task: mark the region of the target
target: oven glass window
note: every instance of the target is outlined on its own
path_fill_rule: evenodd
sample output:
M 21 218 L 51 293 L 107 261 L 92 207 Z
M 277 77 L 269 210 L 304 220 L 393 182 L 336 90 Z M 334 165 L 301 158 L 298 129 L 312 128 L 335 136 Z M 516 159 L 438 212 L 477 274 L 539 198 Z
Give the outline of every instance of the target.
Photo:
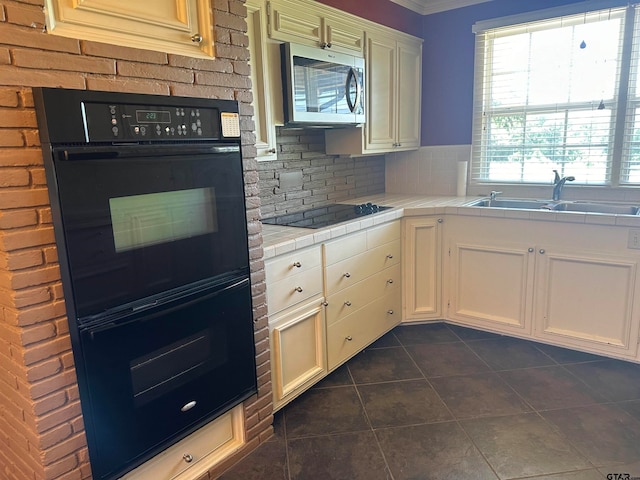
M 109 199 L 109 203 L 115 249 L 117 253 L 137 248 L 183 239 L 218 231 L 214 188 L 197 188 L 187 190 L 164 192 L 113 198 Z

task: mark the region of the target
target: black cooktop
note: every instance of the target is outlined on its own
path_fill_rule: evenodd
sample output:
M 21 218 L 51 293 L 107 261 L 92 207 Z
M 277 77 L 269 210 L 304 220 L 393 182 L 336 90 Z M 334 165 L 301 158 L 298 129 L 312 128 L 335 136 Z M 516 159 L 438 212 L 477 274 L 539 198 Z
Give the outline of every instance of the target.
M 262 223 L 266 224 L 316 229 L 325 227 L 364 216 L 376 213 L 391 208 L 370 203 L 357 205 L 349 204 L 334 204 L 293 213 L 262 219 Z

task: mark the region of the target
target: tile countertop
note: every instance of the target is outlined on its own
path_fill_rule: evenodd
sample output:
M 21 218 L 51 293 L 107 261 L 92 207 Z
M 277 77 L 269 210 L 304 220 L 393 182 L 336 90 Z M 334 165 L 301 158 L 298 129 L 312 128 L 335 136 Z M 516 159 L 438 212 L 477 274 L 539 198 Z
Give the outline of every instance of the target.
M 340 203 L 360 204 L 370 202 L 380 205 L 389 206 L 393 208 L 377 214 L 365 216 L 360 219 L 345 222 L 324 228 L 316 229 L 270 225 L 263 224 L 263 246 L 265 259 L 303 248 L 367 228 L 404 217 L 413 216 L 448 214 L 507 218 L 542 221 L 555 221 L 640 228 L 640 216 L 576 212 L 563 212 L 500 208 L 486 208 L 470 207 L 465 205 L 484 197 L 431 196 L 394 194 L 386 193 L 362 197 Z

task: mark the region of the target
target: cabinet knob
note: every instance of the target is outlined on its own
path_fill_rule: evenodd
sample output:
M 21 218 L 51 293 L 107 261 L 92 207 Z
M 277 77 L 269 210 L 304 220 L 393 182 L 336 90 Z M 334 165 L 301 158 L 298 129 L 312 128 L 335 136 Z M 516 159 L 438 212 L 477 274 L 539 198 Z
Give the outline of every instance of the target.
M 345 339 L 347 341 L 351 341 L 353 340 L 352 336 L 346 336 Z
M 387 282 L 388 284 L 392 284 L 394 283 L 393 279 L 388 279 Z
M 327 48 L 331 48 L 332 44 L 329 42 L 321 42 L 320 45 L 321 48 L 323 49 Z
M 349 272 L 345 272 L 347 273 L 344 273 L 344 277 L 346 278 L 350 278 L 351 276 L 351 274 Z
M 545 254 L 545 250 L 544 249 L 540 249 L 539 252 L 541 254 Z
M 193 460 L 193 456 L 187 453 L 186 452 L 183 456 L 184 461 L 187 463 L 191 463 Z
M 191 41 L 195 43 L 201 43 L 203 40 L 203 38 L 201 34 L 200 33 L 196 33 L 191 36 Z
M 386 312 L 390 315 L 394 314 L 394 311 L 391 309 Z
M 443 219 L 442 218 L 438 218 L 437 223 L 443 223 Z
M 327 301 L 324 301 L 320 304 L 323 306 L 327 307 L 329 305 Z
M 349 307 L 350 306 L 353 304 L 349 301 L 346 301 L 345 300 L 344 305 Z
M 295 289 L 295 291 L 300 293 L 303 292 L 303 288 L 299 286 L 298 286 L 296 287 L 295 287 L 294 291 Z
M 535 252 L 534 251 L 534 248 L 528 248 L 528 252 L 531 253 Z
M 391 254 L 389 254 L 385 257 L 388 259 L 393 259 L 393 255 Z
M 300 262 L 297 261 L 293 263 L 293 267 L 300 268 L 302 266 Z
M 268 150 L 267 149 L 267 153 L 271 154 L 275 154 L 277 150 L 275 149 L 277 148 L 272 148 Z

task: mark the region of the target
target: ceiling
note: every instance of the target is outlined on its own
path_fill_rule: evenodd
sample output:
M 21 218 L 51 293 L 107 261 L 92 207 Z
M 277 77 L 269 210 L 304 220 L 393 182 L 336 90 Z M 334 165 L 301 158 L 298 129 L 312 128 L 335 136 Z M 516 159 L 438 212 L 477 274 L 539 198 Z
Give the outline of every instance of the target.
M 393 2 L 424 15 L 468 6 L 486 2 L 492 0 L 390 0 Z

